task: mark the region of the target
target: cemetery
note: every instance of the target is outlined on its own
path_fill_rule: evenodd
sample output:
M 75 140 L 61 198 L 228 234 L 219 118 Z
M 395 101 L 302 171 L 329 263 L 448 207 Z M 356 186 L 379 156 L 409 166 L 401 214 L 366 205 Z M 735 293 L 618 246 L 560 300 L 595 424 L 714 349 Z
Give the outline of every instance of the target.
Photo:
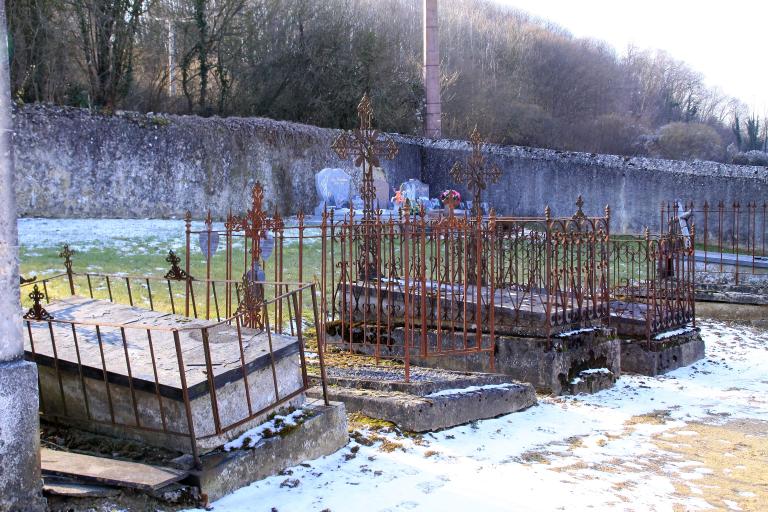
M 339 134 L 330 147 L 348 167 L 323 168 L 314 175 L 318 202 L 311 215 L 284 216 L 267 210 L 263 185 L 253 185 L 248 209 L 215 222 L 210 210 L 203 219 L 176 221 L 181 246 L 169 247 L 163 274 L 97 273 L 78 268 L 77 239 L 60 251 L 64 272 L 22 280 L 26 358 L 38 365 L 41 416 L 49 424 L 168 451 L 162 466 L 139 462 L 119 470 L 102 459 L 67 459 L 73 455 L 45 448 L 42 459 L 47 486 L 66 496 L 84 484 L 138 489 L 168 506 L 210 503 L 252 482 L 337 451 L 347 444 L 347 414 L 359 414 L 396 425 L 405 432 L 429 433 L 528 410 L 546 396 L 589 394 L 612 388 L 623 373 L 653 377 L 697 363 L 706 356 L 694 306 L 718 279 L 729 283 L 723 297 L 762 282 L 765 212 L 752 203 L 744 210 L 719 208 L 717 216 L 677 202 L 662 207 L 659 231 L 613 233 L 610 204 L 596 211 L 576 196 L 571 215 L 555 216 L 545 203 L 540 216 L 499 215 L 482 193 L 503 177 L 476 129 L 470 136 L 471 153 L 446 170 L 468 195 L 451 188 L 439 193 L 416 177 L 390 188 L 381 164 L 397 157 L 398 142 L 373 128 L 373 108 L 366 96 L 358 106 L 359 129 Z

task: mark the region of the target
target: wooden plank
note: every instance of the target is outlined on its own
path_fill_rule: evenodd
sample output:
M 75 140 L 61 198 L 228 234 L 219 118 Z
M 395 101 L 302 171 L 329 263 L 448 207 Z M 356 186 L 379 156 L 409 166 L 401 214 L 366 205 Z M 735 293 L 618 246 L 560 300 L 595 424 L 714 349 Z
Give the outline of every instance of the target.
M 121 493 L 119 489 L 112 487 L 96 485 L 88 485 L 69 482 L 49 482 L 45 481 L 43 488 L 44 494 L 62 496 L 72 498 L 106 498 L 118 496 Z
M 68 477 L 82 482 L 92 482 L 147 491 L 156 490 L 165 486 L 183 479 L 188 473 L 182 471 L 136 463 L 53 450 L 42 448 L 41 453 L 42 474 Z

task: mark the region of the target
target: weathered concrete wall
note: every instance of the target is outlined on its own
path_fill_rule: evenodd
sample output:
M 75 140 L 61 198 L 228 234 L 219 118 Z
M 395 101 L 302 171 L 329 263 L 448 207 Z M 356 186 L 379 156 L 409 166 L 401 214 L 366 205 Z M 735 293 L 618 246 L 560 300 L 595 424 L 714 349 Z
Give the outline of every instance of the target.
M 238 213 L 250 203 L 250 188 L 259 180 L 265 187 L 265 203 L 271 208 L 277 207 L 283 214 L 295 214 L 301 208 L 310 213 L 316 205 L 314 174 L 323 167 L 352 167 L 351 162 L 340 162 L 329 147 L 339 131 L 264 119 L 220 118 L 202 118 L 191 116 L 152 116 L 129 113 L 111 116 L 91 115 L 87 110 L 46 106 L 27 106 L 15 111 L 16 185 L 19 215 L 54 217 L 181 217 L 188 208 L 199 219 L 209 206 L 216 217 L 223 218 L 230 207 Z M 420 174 L 420 155 L 405 145 L 397 160 L 384 165 L 390 182 L 397 183 Z
M 225 215 L 230 206 L 237 212 L 248 204 L 250 187 L 258 180 L 263 183 L 268 204 L 284 213 L 311 212 L 317 202 L 313 174 L 325 167 L 351 167 L 351 162 L 340 162 L 329 148 L 339 131 L 255 118 L 201 118 L 190 116 L 151 116 L 128 113 L 114 116 L 91 115 L 85 110 L 58 107 L 26 106 L 16 111 L 17 198 L 20 216 L 179 217 L 188 207 L 198 219 L 209 205 L 217 218 Z M 541 215 L 547 203 L 556 215 L 572 215 L 577 195 L 584 195 L 587 213 L 600 213 L 607 203 L 613 208 L 613 232 L 657 227 L 661 202 L 676 198 L 702 202 L 765 201 L 768 197 L 768 168 L 735 166 L 706 162 L 681 162 L 489 145 L 489 159 L 503 168 L 502 182 L 489 188 L 488 197 L 500 214 Z M 466 189 L 451 182 L 448 171 L 456 160 L 465 160 L 470 150 L 466 143 L 397 136 L 401 154 L 383 165 L 391 185 L 397 185 L 408 178 L 418 177 L 430 184 L 433 196 L 447 187 Z
M 713 204 L 724 199 L 727 205 L 739 200 L 744 207 L 750 200 L 762 205 L 768 198 L 768 168 L 719 164 L 714 162 L 688 162 L 568 152 L 529 148 L 491 145 L 487 154 L 489 162 L 497 164 L 503 171 L 500 183 L 490 186 L 484 197 L 500 214 L 543 215 L 544 206 L 549 205 L 554 215 L 571 215 L 576 211 L 574 204 L 579 194 L 584 197 L 586 214 L 600 214 L 606 204 L 612 208 L 612 229 L 616 232 L 638 231 L 645 227 L 658 228 L 660 204 L 674 199 L 691 200 L 700 205 L 706 200 Z M 425 143 L 422 177 L 429 184 L 433 195 L 450 186 L 466 194 L 466 188 L 453 184 L 446 171 L 458 160 L 465 161 L 471 148 L 464 142 L 433 141 Z

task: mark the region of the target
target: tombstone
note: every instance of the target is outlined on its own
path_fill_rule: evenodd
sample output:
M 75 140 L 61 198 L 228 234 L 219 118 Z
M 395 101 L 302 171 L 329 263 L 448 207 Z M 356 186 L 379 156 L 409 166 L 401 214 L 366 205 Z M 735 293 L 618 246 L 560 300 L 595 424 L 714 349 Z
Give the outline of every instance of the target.
M 209 259 L 213 257 L 217 251 L 219 245 L 220 237 L 218 231 L 210 231 L 210 240 L 208 231 L 202 231 L 199 235 L 199 246 L 201 251 L 206 258 Z
M 415 204 L 425 202 L 429 200 L 429 185 L 426 184 L 417 179 L 409 179 L 409 180 L 401 184 L 400 189 L 404 197 L 410 200 L 412 204 Z
M 336 168 L 325 168 L 315 174 L 315 182 L 318 199 L 318 205 L 315 210 L 315 215 L 320 215 L 326 207 L 339 207 L 346 206 L 349 202 L 352 190 L 352 178 L 344 169 Z
M 374 202 L 374 207 L 381 209 L 390 209 L 390 200 L 392 195 L 392 191 L 387 180 L 386 176 L 381 168 L 373 168 L 373 174 L 374 186 L 376 190 L 376 198 Z

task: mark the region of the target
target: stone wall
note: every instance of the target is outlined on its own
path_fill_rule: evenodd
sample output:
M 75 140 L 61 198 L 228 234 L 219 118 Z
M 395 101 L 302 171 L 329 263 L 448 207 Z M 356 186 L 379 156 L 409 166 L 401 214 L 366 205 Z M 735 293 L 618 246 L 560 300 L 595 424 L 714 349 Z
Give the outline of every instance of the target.
M 317 202 L 313 174 L 324 167 L 351 167 L 351 162 L 340 162 L 329 148 L 338 131 L 259 118 L 200 118 L 192 116 L 156 116 L 125 113 L 112 116 L 94 115 L 85 110 L 45 106 L 26 106 L 16 111 L 17 200 L 20 215 L 58 217 L 180 217 L 189 208 L 198 219 L 209 206 L 216 217 L 224 217 L 230 207 L 239 212 L 248 204 L 250 187 L 258 180 L 264 185 L 267 204 L 285 214 L 312 211 Z M 762 202 L 768 199 L 768 168 L 724 165 L 711 162 L 681 162 L 503 146 L 489 146 L 488 158 L 503 169 L 502 181 L 489 189 L 488 196 L 500 214 L 541 215 L 548 204 L 556 215 L 571 215 L 577 195 L 584 195 L 587 213 L 601 213 L 606 203 L 612 207 L 614 232 L 658 227 L 660 202 L 676 198 L 695 201 Z M 414 137 L 396 136 L 401 151 L 396 159 L 383 165 L 391 186 L 415 176 L 430 184 L 432 195 L 451 186 L 466 194 L 466 188 L 453 185 L 447 172 L 456 160 L 464 160 L 470 152 L 466 142 L 426 140 Z
M 90 114 L 87 110 L 45 106 L 27 106 L 15 112 L 16 131 L 15 140 L 18 212 L 22 216 L 67 217 L 181 217 L 188 208 L 195 218 L 202 218 L 209 207 L 216 218 L 223 218 L 229 209 L 239 213 L 249 204 L 251 187 L 258 181 L 264 186 L 266 204 L 284 214 L 296 214 L 300 208 L 311 213 L 316 204 L 314 173 L 325 167 L 352 167 L 351 162 L 340 162 L 329 148 L 339 131 L 256 118 L 202 118 L 191 116 L 157 116 L 126 113 L 110 116 Z M 405 145 L 396 161 L 384 166 L 390 182 L 397 183 L 420 173 L 420 155 Z
M 768 168 L 730 165 L 702 161 L 688 162 L 547 150 L 522 147 L 493 145 L 488 147 L 488 160 L 502 168 L 502 179 L 484 195 L 500 214 L 533 215 L 542 216 L 546 204 L 551 207 L 553 215 L 570 215 L 574 213 L 576 199 L 581 194 L 585 201 L 584 211 L 598 216 L 608 204 L 612 211 L 612 228 L 614 232 L 637 232 L 647 226 L 654 230 L 660 226 L 660 204 L 676 199 L 701 205 L 706 201 L 715 206 L 722 199 L 728 204 L 739 201 L 743 207 L 752 200 L 761 205 L 768 200 Z M 422 177 L 430 186 L 433 194 L 444 188 L 455 187 L 465 195 L 466 188 L 454 186 L 446 172 L 457 159 L 466 160 L 471 147 L 465 142 L 434 141 L 425 143 Z

